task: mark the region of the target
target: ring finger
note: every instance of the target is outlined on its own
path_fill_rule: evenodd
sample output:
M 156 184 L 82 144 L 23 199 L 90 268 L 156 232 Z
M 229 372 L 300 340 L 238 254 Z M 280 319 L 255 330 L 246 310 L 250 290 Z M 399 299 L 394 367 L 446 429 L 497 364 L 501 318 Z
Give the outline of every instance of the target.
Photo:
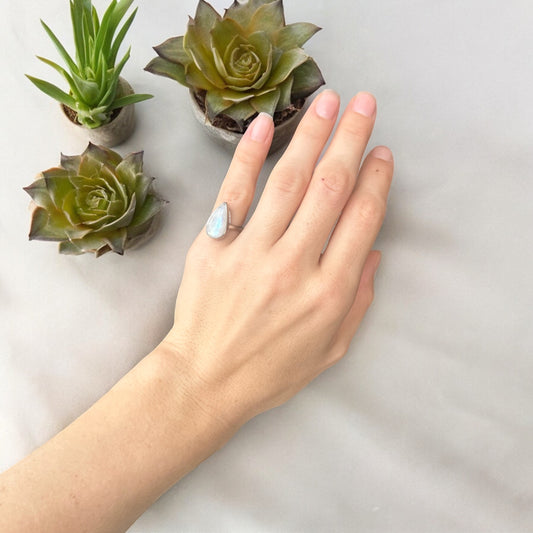
M 274 128 L 272 117 L 265 113 L 261 113 L 252 122 L 246 131 L 237 147 L 228 171 L 222 184 L 214 206 L 214 210 L 223 203 L 227 203 L 231 219 L 231 224 L 237 226 L 243 225 L 254 196 L 257 180 L 271 144 Z M 224 237 L 224 241 L 233 240 L 238 233 L 230 230 Z

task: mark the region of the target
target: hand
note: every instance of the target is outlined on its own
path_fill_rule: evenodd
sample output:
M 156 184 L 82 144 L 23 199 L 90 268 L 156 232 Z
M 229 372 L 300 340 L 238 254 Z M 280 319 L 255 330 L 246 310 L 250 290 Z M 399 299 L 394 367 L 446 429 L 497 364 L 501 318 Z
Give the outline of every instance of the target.
M 362 93 L 350 103 L 322 160 L 316 163 L 334 125 L 339 106 L 337 94 L 326 90 L 314 101 L 287 150 L 274 169 L 255 212 L 241 234 L 233 231 L 217 242 L 201 232 L 190 251 L 176 305 L 175 323 L 166 340 L 122 378 L 111 390 L 64 430 L 0 477 L 0 531 L 20 532 L 125 531 L 153 501 L 222 445 L 247 419 L 288 399 L 312 379 L 343 356 L 372 299 L 374 275 L 381 255 L 370 251 L 382 222 L 393 169 L 391 152 L 383 147 L 374 149 L 360 166 L 375 118 L 375 99 Z M 250 207 L 257 178 L 269 148 L 273 132 L 272 118 L 262 115 L 255 120 L 240 143 L 215 205 L 228 201 L 235 225 L 242 224 Z
M 349 104 L 323 157 L 319 158 L 332 132 L 339 109 L 339 97 L 327 89 L 317 97 L 302 120 L 292 141 L 272 172 L 255 211 L 241 233 L 231 229 L 222 240 L 212 240 L 203 230 L 190 249 L 177 300 L 174 325 L 166 340 L 178 358 L 180 365 L 192 369 L 203 405 L 218 412 L 222 404 L 229 423 L 242 422 L 285 401 L 344 355 L 373 298 L 373 278 L 380 260 L 380 253 L 371 250 L 383 220 L 393 171 L 392 154 L 388 148 L 376 147 L 360 164 L 377 115 L 375 100 L 369 93 L 359 93 Z M 238 147 L 215 204 L 228 202 L 234 224 L 243 225 L 253 199 L 257 178 L 268 152 L 273 133 L 273 124 L 269 115 L 260 115 L 250 126 Z

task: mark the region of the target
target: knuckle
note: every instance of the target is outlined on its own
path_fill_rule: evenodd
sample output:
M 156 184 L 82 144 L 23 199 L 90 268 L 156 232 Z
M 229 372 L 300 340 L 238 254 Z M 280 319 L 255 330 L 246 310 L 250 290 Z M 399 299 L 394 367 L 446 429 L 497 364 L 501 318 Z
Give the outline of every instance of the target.
M 296 256 L 289 253 L 287 253 L 284 262 L 276 266 L 271 266 L 270 270 L 271 274 L 271 279 L 276 289 L 282 294 L 299 284 L 302 278 L 302 270 L 301 265 Z
M 272 186 L 276 188 L 276 190 L 284 194 L 294 195 L 300 192 L 307 181 L 305 174 L 300 165 L 298 165 L 294 162 L 290 161 L 281 161 L 274 170 L 271 180 Z
M 232 162 L 232 166 L 239 165 L 246 167 L 253 167 L 257 166 L 261 163 L 262 159 L 257 153 L 250 149 L 246 146 L 239 145 L 235 151 Z
M 317 170 L 317 178 L 320 185 L 326 192 L 339 196 L 344 196 L 349 193 L 349 192 L 353 186 L 353 173 L 348 170 L 345 165 L 337 162 L 332 163 L 326 163 L 319 166 Z
M 343 132 L 358 143 L 362 143 L 366 144 L 370 136 L 371 126 L 367 119 L 362 121 L 360 117 L 352 117 L 352 120 L 347 120 L 342 124 L 342 128 Z
M 308 121 L 303 119 L 299 125 L 295 134 L 295 138 L 297 141 L 314 144 L 313 145 L 323 143 L 325 142 L 324 137 L 324 133 L 317 127 L 315 122 Z
M 251 203 L 253 199 L 253 191 L 251 188 L 237 184 L 230 183 L 223 186 L 221 192 L 221 196 L 224 201 L 231 205 L 233 204 L 242 205 L 247 205 Z
M 317 302 L 326 316 L 333 320 L 337 320 L 339 315 L 345 310 L 347 295 L 347 290 L 346 283 L 337 277 L 331 277 L 322 282 L 320 289 L 317 292 Z
M 346 354 L 349 348 L 350 343 L 343 339 L 341 340 L 337 340 L 331 348 L 324 361 L 325 370 L 326 369 L 330 368 L 339 362 Z
M 357 212 L 360 219 L 365 225 L 372 226 L 380 224 L 384 219 L 386 212 L 386 205 L 385 201 L 374 193 L 366 192 L 360 195 L 357 204 Z

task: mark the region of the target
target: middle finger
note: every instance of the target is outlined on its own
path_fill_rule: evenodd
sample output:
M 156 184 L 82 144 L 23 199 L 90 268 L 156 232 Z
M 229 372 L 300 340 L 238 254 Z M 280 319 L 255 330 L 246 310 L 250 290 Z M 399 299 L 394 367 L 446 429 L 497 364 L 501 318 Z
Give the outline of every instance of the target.
M 254 214 L 249 223 L 250 227 L 254 227 L 254 236 L 269 245 L 273 244 L 283 235 L 300 204 L 308 186 L 317 161 L 330 135 L 337 117 L 339 106 L 339 96 L 331 90 L 325 90 L 315 99 L 299 125 L 295 134 L 284 154 L 273 170 Z

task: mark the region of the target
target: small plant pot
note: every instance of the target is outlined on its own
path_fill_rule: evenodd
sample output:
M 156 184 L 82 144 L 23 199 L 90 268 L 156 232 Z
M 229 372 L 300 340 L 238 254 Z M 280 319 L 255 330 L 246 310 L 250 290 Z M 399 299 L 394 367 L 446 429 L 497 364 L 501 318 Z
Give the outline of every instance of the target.
M 205 112 L 199 103 L 197 98 L 192 90 L 189 91 L 193 114 L 197 120 L 202 126 L 209 136 L 214 139 L 217 143 L 233 151 L 244 134 L 212 125 Z M 276 125 L 275 124 L 274 135 L 269 154 L 270 155 L 285 147 L 292 137 L 300 120 L 301 120 L 305 106 L 305 100 L 302 99 L 292 115 L 285 119 L 274 117 Z
M 128 105 L 117 110 L 111 122 L 97 128 L 92 129 L 78 123 L 76 119 L 76 112 L 61 104 L 62 113 L 65 117 L 68 123 L 77 136 L 98 145 L 110 147 L 116 146 L 126 141 L 132 135 L 135 128 L 135 123 L 134 104 Z M 125 96 L 134 93 L 133 89 L 129 83 L 123 78 L 119 78 L 119 83 L 118 90 L 120 95 Z

